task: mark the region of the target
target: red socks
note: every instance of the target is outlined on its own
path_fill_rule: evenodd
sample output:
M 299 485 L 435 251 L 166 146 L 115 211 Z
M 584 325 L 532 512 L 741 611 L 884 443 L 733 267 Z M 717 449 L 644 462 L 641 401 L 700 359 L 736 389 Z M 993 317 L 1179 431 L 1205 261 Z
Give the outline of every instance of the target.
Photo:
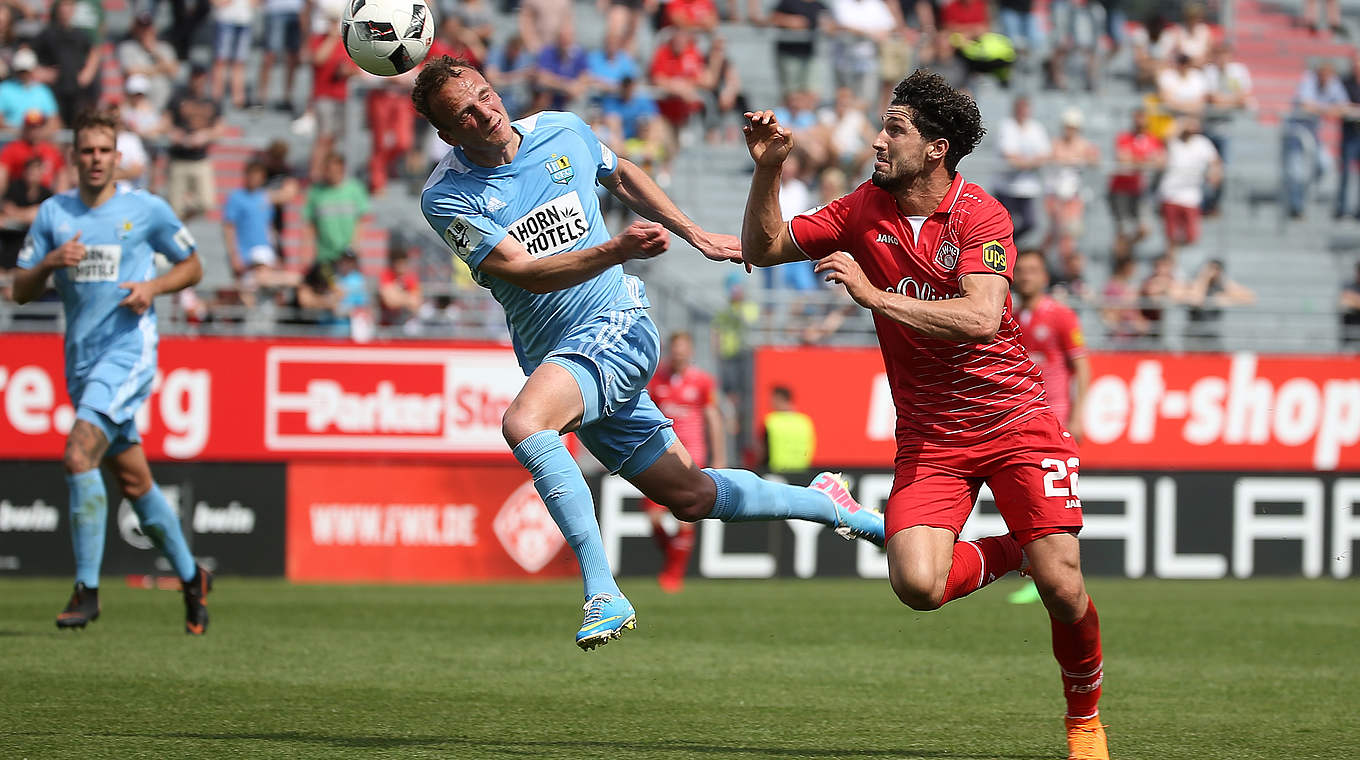
M 1103 664 L 1097 610 L 1088 596 L 1088 608 L 1084 616 L 1074 623 L 1064 623 L 1051 618 L 1053 651 L 1061 669 L 1069 718 L 1088 718 L 1096 714 L 1103 680 Z
M 1019 544 L 1009 535 L 983 538 L 972 542 L 958 542 L 954 545 L 952 562 L 941 604 L 943 604 L 971 593 L 1012 571 L 1018 570 L 1021 563 L 1021 552 Z

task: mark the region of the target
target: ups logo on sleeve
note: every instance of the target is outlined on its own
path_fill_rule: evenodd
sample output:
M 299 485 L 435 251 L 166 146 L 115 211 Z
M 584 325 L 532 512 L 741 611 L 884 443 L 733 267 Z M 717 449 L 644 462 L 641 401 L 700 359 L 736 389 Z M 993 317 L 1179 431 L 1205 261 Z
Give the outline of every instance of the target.
M 1008 264 L 1006 251 L 1003 245 L 998 241 L 991 241 L 984 245 L 982 251 L 982 261 L 989 268 L 998 273 L 1004 273 L 1007 269 Z

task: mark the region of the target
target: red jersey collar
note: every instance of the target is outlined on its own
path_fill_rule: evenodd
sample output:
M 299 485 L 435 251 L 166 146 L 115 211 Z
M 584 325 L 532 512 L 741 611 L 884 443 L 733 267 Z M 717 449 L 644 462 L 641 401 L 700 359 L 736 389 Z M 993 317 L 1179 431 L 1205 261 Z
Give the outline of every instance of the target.
M 955 172 L 951 185 L 938 207 L 932 214 L 950 213 L 961 195 L 964 181 L 961 173 Z

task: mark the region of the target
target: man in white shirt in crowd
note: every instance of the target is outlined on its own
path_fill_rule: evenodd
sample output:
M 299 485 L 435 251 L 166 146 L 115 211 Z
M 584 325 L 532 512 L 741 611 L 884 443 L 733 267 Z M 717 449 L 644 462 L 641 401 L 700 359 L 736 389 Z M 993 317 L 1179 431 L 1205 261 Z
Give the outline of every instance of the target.
M 1173 257 L 1179 247 L 1195 244 L 1199 237 L 1201 209 L 1206 184 L 1217 186 L 1222 179 L 1222 165 L 1217 151 L 1210 140 L 1202 134 L 1199 120 L 1194 117 L 1182 117 L 1177 123 L 1177 130 L 1167 140 L 1165 165 L 1158 188 L 1166 240 L 1166 254 Z
M 1051 154 L 1051 144 L 1045 127 L 1032 117 L 1030 102 L 1024 95 L 1014 100 L 1012 116 L 1002 120 L 998 132 L 1000 151 L 1008 166 L 995 195 L 1011 215 L 1014 227 L 1014 236 L 1018 246 L 1023 238 L 1037 226 L 1040 202 L 1044 188 L 1041 172 Z

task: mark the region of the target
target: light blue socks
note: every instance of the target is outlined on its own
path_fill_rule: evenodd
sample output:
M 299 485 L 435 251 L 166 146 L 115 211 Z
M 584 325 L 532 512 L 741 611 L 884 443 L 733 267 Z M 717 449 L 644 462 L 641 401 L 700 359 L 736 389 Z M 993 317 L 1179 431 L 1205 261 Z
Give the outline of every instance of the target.
M 181 580 L 190 581 L 197 572 L 196 562 L 186 542 L 178 517 L 170 507 L 158 486 L 154 482 L 149 490 L 133 502 L 133 508 L 139 520 L 142 531 L 170 562 Z
M 535 488 L 578 559 L 583 579 L 586 599 L 601 592 L 621 596 L 607 561 L 590 491 L 577 464 L 562 442 L 558 433 L 549 430 L 536 433 L 523 440 L 513 451 L 514 456 L 532 475 Z
M 107 498 L 104 484 L 98 468 L 79 473 L 67 475 L 72 542 L 76 566 L 76 581 L 92 589 L 98 587 L 104 547 L 107 518 Z
M 777 483 L 765 480 L 750 471 L 731 469 L 704 469 L 714 481 L 718 492 L 714 506 L 708 517 L 728 522 L 761 521 L 797 519 L 832 525 L 836 524 L 835 509 L 829 497 L 817 491 L 804 487 Z

